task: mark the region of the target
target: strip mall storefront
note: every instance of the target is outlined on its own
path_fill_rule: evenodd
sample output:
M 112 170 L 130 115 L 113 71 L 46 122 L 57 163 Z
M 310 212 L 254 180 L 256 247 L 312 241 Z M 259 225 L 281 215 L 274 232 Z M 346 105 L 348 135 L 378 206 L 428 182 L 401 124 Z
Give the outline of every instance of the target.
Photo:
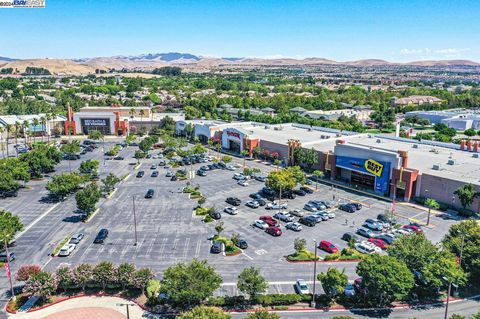
M 236 128 L 225 128 L 222 133 L 222 148 L 230 151 L 239 155 L 242 151 L 246 150 L 250 153 L 250 157 L 253 153 L 253 149 L 259 145 L 259 140 L 250 138 L 245 130 Z

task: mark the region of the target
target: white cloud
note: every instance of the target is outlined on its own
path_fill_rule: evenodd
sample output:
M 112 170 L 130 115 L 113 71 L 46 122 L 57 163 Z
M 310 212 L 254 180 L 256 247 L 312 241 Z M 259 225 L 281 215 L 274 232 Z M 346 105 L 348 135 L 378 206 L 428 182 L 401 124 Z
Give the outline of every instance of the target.
M 422 48 L 418 49 L 402 48 L 397 54 L 405 56 L 414 56 L 421 59 L 425 59 L 452 58 L 458 58 L 462 56 L 466 52 L 470 51 L 470 48 L 448 48 L 438 49 Z

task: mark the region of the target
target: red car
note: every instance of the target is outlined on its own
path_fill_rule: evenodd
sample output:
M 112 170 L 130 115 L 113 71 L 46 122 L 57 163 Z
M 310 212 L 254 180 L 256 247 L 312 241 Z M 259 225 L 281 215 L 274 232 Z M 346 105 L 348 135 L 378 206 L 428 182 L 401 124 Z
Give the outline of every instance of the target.
M 270 216 L 266 215 L 267 216 L 261 216 L 259 219 L 263 221 L 269 225 L 269 226 L 274 227 L 272 226 L 277 226 L 277 221 L 272 218 L 274 217 Z
M 370 238 L 369 237 L 368 242 L 372 243 L 376 246 L 381 248 L 382 250 L 386 250 L 389 246 L 384 240 L 376 238 Z
M 283 233 L 282 232 L 280 228 L 275 226 L 271 226 L 270 228 L 269 226 L 266 230 L 267 233 L 273 236 L 279 236 Z
M 318 248 L 325 251 L 329 253 L 334 253 L 338 252 L 338 248 L 330 242 L 325 240 L 322 240 L 319 245 Z
M 423 233 L 422 229 L 419 226 L 415 225 L 403 225 L 402 229 L 408 229 L 413 231 L 417 233 Z

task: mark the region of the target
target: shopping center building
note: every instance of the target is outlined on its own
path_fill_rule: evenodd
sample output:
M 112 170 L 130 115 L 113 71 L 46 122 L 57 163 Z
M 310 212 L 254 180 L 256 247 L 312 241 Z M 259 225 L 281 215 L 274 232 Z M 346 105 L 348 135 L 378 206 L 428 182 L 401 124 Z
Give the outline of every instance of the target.
M 459 145 L 429 141 L 419 141 L 387 135 L 364 134 L 296 124 L 269 125 L 251 122 L 230 122 L 194 120 L 177 122 L 176 131 L 178 135 L 185 135 L 185 127 L 190 123 L 193 127 L 192 134 L 205 142 L 211 138 L 221 141 L 222 148 L 227 152 L 237 154 L 246 149 L 252 156 L 256 147 L 269 153 L 277 153 L 284 165 L 295 165 L 294 152 L 296 148 L 312 149 L 317 152 L 319 160 L 315 168 L 323 171 L 326 177 L 336 182 L 346 184 L 358 189 L 401 200 L 409 201 L 416 197 L 427 197 L 460 208 L 460 201 L 452 195 L 457 188 L 467 183 L 472 183 L 480 192 L 480 161 L 477 143 L 470 142 Z M 474 211 L 479 209 L 479 202 L 477 198 L 471 207 Z

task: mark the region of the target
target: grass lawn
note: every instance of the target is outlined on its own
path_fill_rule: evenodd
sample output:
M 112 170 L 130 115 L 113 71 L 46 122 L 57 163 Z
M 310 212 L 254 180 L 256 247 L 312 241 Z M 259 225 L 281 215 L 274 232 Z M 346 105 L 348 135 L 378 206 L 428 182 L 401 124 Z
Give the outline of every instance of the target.
M 315 254 L 312 252 L 305 249 L 306 250 L 304 250 L 297 252 L 294 253 L 287 256 L 287 259 L 291 261 L 314 261 L 315 259 Z M 317 255 L 317 260 L 319 260 L 319 258 Z

